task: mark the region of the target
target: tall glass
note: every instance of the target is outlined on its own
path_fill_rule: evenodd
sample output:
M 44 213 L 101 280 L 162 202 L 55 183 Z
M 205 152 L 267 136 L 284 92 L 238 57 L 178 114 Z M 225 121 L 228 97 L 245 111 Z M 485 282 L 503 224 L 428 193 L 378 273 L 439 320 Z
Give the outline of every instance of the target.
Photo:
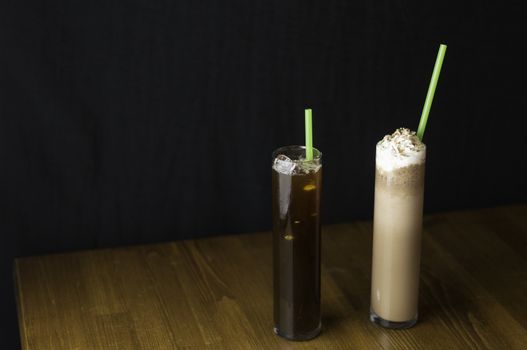
M 370 320 L 386 328 L 407 328 L 412 326 L 417 322 L 418 312 L 418 298 L 421 246 L 426 147 L 422 144 L 422 150 L 414 155 L 410 163 L 401 163 L 401 158 L 394 159 L 390 153 L 382 149 L 378 143 L 376 150 L 376 162 L 373 247 L 371 301 Z
M 322 168 L 321 154 L 317 149 L 313 150 L 313 160 L 309 161 L 305 160 L 305 146 L 287 146 L 277 149 L 273 154 L 272 181 L 273 213 L 273 247 L 274 301 L 274 332 L 278 335 L 291 340 L 306 340 L 317 336 L 321 329 L 320 290 L 320 203 Z

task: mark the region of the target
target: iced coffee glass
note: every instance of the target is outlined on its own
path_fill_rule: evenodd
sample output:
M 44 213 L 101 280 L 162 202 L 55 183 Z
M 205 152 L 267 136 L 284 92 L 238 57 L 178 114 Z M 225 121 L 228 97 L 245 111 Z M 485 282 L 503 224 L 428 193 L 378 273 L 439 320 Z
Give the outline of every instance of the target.
M 376 161 L 372 273 L 371 305 L 370 320 L 386 328 L 409 328 L 417 322 L 418 312 L 418 298 L 421 246 L 424 182 L 426 147 L 413 132 L 407 129 L 397 129 L 392 135 L 388 135 L 376 145 Z
M 273 246 L 274 304 L 274 332 L 278 335 L 291 340 L 306 340 L 317 336 L 321 329 L 320 292 L 320 199 L 322 170 L 321 153 L 313 148 L 313 160 L 307 161 L 305 157 L 305 146 L 287 146 L 277 149 L 273 154 L 272 178 Z

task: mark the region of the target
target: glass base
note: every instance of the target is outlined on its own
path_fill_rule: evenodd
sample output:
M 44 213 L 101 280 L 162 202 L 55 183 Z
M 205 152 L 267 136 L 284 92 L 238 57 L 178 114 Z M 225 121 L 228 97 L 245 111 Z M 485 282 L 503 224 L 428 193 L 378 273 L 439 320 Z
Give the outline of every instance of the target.
M 386 320 L 377 315 L 374 311 L 370 310 L 370 321 L 385 328 L 392 329 L 404 329 L 412 327 L 417 323 L 418 318 L 417 316 L 411 320 L 400 322 Z
M 316 337 L 320 334 L 322 327 L 321 323 L 319 323 L 318 327 L 312 331 L 306 333 L 294 334 L 289 334 L 281 332 L 276 326 L 273 329 L 273 330 L 275 334 L 288 340 L 299 341 L 304 341 L 312 339 Z

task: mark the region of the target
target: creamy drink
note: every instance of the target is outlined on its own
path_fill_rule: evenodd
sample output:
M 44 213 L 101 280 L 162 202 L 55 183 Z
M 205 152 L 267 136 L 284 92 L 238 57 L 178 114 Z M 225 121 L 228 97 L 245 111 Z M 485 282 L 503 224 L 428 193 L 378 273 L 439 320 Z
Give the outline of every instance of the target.
M 424 182 L 426 147 L 415 134 L 408 129 L 400 128 L 391 135 L 387 135 L 376 145 L 376 164 L 372 277 L 371 302 L 371 321 L 388 328 L 404 328 L 413 326 L 417 320 L 417 314 L 422 225 Z

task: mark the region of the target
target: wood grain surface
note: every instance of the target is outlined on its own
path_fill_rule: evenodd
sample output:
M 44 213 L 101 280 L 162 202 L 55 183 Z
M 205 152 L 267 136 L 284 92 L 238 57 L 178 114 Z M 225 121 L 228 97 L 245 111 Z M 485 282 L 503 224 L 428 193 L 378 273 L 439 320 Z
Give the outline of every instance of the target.
M 527 205 L 436 214 L 425 217 L 420 295 L 420 320 L 414 328 L 398 331 L 382 329 L 369 321 L 372 226 L 369 221 L 327 226 L 323 229 L 322 285 L 323 331 L 319 337 L 307 342 L 290 342 L 275 336 L 272 331 L 272 238 L 270 233 L 249 234 L 206 239 L 17 259 L 15 269 L 21 338 L 23 349 L 345 349 L 527 349 Z

